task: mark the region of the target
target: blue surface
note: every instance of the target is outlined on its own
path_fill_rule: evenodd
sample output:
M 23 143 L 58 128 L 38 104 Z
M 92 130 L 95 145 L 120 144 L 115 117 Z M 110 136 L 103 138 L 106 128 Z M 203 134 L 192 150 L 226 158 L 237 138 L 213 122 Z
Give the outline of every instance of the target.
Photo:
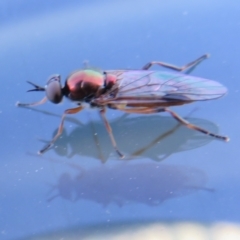
M 42 1 L 5 1 L 0 2 L 0 41 L 1 45 L 0 64 L 1 93 L 0 98 L 0 153 L 0 239 L 16 239 L 24 237 L 77 226 L 134 221 L 150 220 L 192 220 L 204 222 L 226 221 L 239 223 L 240 217 L 239 200 L 240 196 L 239 125 L 240 116 L 238 107 L 240 82 L 239 54 L 240 18 L 239 13 L 240 1 L 193 1 L 187 0 L 175 1 L 144 0 L 138 1 L 85 1 L 81 3 L 77 1 L 49 1 L 43 5 Z M 57 106 L 50 103 L 31 109 L 15 108 L 16 101 L 27 102 L 37 101 L 44 97 L 42 93 L 25 93 L 29 88 L 26 79 L 40 85 L 44 85 L 49 75 L 56 73 L 62 74 L 62 80 L 73 70 L 81 68 L 84 60 L 89 60 L 89 64 L 103 69 L 140 68 L 150 60 L 159 60 L 179 65 L 188 63 L 205 53 L 210 53 L 212 57 L 200 64 L 192 74 L 201 77 L 217 80 L 229 89 L 229 95 L 216 101 L 202 102 L 173 109 L 183 116 L 187 116 L 196 106 L 198 110 L 191 114 L 190 121 L 203 127 L 231 138 L 229 143 L 221 142 L 181 127 L 140 155 L 130 160 L 119 160 L 112 147 L 97 111 L 85 111 L 67 119 L 63 136 L 52 149 L 42 156 L 36 154 L 53 135 L 59 123 L 62 111 L 75 105 L 67 100 Z M 166 114 L 150 116 L 124 116 L 119 112 L 109 109 L 107 116 L 112 125 L 115 136 L 121 150 L 128 156 L 151 143 L 155 139 L 176 126 L 175 121 Z

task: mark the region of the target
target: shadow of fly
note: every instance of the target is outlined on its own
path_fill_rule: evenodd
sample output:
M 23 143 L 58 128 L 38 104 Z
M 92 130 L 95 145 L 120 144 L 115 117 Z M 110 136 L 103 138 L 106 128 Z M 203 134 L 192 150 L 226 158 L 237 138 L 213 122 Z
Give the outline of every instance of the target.
M 48 150 L 62 133 L 66 115 L 77 113 L 84 109 L 83 103 L 88 103 L 90 107 L 98 109 L 105 125 L 112 144 L 119 157 L 123 158 L 124 156 L 118 148 L 111 127 L 106 118 L 105 113 L 107 108 L 118 110 L 128 113 L 146 114 L 150 114 L 162 112 L 167 112 L 180 123 L 191 129 L 201 132 L 215 138 L 225 141 L 229 141 L 228 137 L 215 134 L 208 131 L 187 121 L 169 108 L 172 106 L 178 106 L 198 101 L 209 100 L 219 98 L 226 94 L 227 90 L 224 86 L 217 82 L 212 80 L 195 77 L 182 73 L 184 70 L 189 72 L 205 59 L 208 58 L 207 53 L 199 58 L 181 67 L 166 63 L 157 61 L 153 61 L 148 63 L 139 70 L 115 70 L 99 71 L 92 69 L 77 70 L 68 76 L 62 88 L 60 75 L 54 75 L 49 77 L 45 87 L 40 86 L 28 81 L 35 88 L 28 91 L 45 91 L 46 95 L 42 100 L 32 103 L 21 103 L 17 102 L 17 106 L 27 107 L 40 105 L 45 103 L 48 100 L 53 103 L 57 104 L 61 102 L 64 96 L 75 102 L 78 106 L 64 111 L 57 133 L 49 143 L 37 153 L 42 154 Z M 177 71 L 179 73 L 149 70 L 153 65 L 156 65 Z

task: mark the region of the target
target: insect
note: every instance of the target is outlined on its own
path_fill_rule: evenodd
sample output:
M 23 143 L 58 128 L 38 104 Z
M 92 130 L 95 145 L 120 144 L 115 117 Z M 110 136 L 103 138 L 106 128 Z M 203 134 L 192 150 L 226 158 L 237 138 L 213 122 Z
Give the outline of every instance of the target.
M 62 133 L 64 124 L 64 120 L 67 114 L 74 114 L 79 112 L 84 109 L 83 102 L 87 103 L 92 107 L 99 109 L 102 118 L 113 146 L 118 155 L 122 158 L 125 157 L 118 148 L 111 128 L 105 116 L 106 108 L 116 109 L 127 113 L 150 114 L 162 112 L 167 112 L 179 122 L 189 128 L 218 139 L 229 141 L 228 137 L 215 134 L 190 123 L 168 108 L 172 106 L 177 106 L 190 103 L 197 101 L 215 99 L 224 95 L 228 91 L 225 87 L 216 81 L 195 77 L 180 72 L 192 69 L 208 57 L 207 53 L 199 58 L 181 67 L 166 63 L 155 61 L 147 63 L 141 70 L 109 70 L 101 72 L 91 69 L 78 70 L 72 73 L 66 78 L 65 84 L 62 88 L 60 75 L 54 75 L 49 78 L 44 88 L 31 82 L 27 82 L 35 88 L 28 91 L 43 91 L 47 94 L 41 101 L 33 103 L 17 103 L 17 106 L 21 106 L 25 107 L 43 104 L 48 100 L 56 105 L 61 102 L 64 96 L 75 102 L 79 106 L 64 111 L 57 133 L 49 143 L 37 153 L 41 154 L 48 150 Z M 179 73 L 149 70 L 153 64 L 177 71 Z

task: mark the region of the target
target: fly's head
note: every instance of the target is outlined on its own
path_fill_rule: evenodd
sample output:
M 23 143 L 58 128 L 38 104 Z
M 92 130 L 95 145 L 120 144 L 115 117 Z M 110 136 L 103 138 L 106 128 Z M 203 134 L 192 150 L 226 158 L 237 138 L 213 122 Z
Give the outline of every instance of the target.
M 63 90 L 61 84 L 61 78 L 59 74 L 56 74 L 49 77 L 45 86 L 46 87 L 42 87 L 36 84 L 29 81 L 27 81 L 30 85 L 34 86 L 34 88 L 27 91 L 27 92 L 38 91 L 45 91 L 47 99 L 48 100 L 53 103 L 57 104 L 61 102 L 63 97 Z
M 53 103 L 57 104 L 61 102 L 63 97 L 63 93 L 61 83 L 61 79 L 60 75 L 57 74 L 55 75 L 50 76 L 45 87 L 46 97 L 47 95 L 48 100 Z

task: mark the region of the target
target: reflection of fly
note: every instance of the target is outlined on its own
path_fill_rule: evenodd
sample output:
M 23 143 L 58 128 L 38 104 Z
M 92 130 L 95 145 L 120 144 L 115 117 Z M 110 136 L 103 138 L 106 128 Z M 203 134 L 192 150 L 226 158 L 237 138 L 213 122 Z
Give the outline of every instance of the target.
M 74 72 L 67 77 L 64 88 L 61 86 L 60 75 L 54 75 L 49 78 L 45 87 L 42 87 L 30 82 L 28 82 L 36 88 L 28 91 L 45 91 L 46 95 L 41 101 L 34 103 L 26 104 L 17 102 L 17 106 L 34 106 L 42 104 L 48 100 L 56 104 L 61 102 L 64 96 L 77 103 L 78 107 L 65 110 L 57 133 L 54 137 L 39 153 L 41 154 L 51 147 L 56 140 L 61 134 L 63 129 L 64 119 L 67 114 L 75 114 L 83 109 L 82 103 L 87 103 L 92 107 L 97 107 L 99 110 L 108 132 L 113 146 L 120 157 L 125 157 L 118 149 L 110 126 L 105 116 L 106 107 L 123 111 L 129 113 L 149 114 L 161 112 L 168 112 L 179 122 L 187 127 L 201 132 L 216 138 L 228 141 L 228 137 L 217 135 L 188 122 L 166 107 L 181 105 L 195 101 L 202 100 L 208 100 L 218 98 L 224 95 L 228 90 L 219 83 L 214 81 L 177 73 L 157 71 L 153 71 L 147 70 L 153 65 L 157 65 L 181 72 L 187 69 L 192 69 L 209 55 L 204 55 L 194 61 L 182 67 L 178 67 L 167 63 L 159 62 L 151 62 L 147 64 L 140 70 L 110 70 L 102 72 L 90 69 L 80 70 Z

